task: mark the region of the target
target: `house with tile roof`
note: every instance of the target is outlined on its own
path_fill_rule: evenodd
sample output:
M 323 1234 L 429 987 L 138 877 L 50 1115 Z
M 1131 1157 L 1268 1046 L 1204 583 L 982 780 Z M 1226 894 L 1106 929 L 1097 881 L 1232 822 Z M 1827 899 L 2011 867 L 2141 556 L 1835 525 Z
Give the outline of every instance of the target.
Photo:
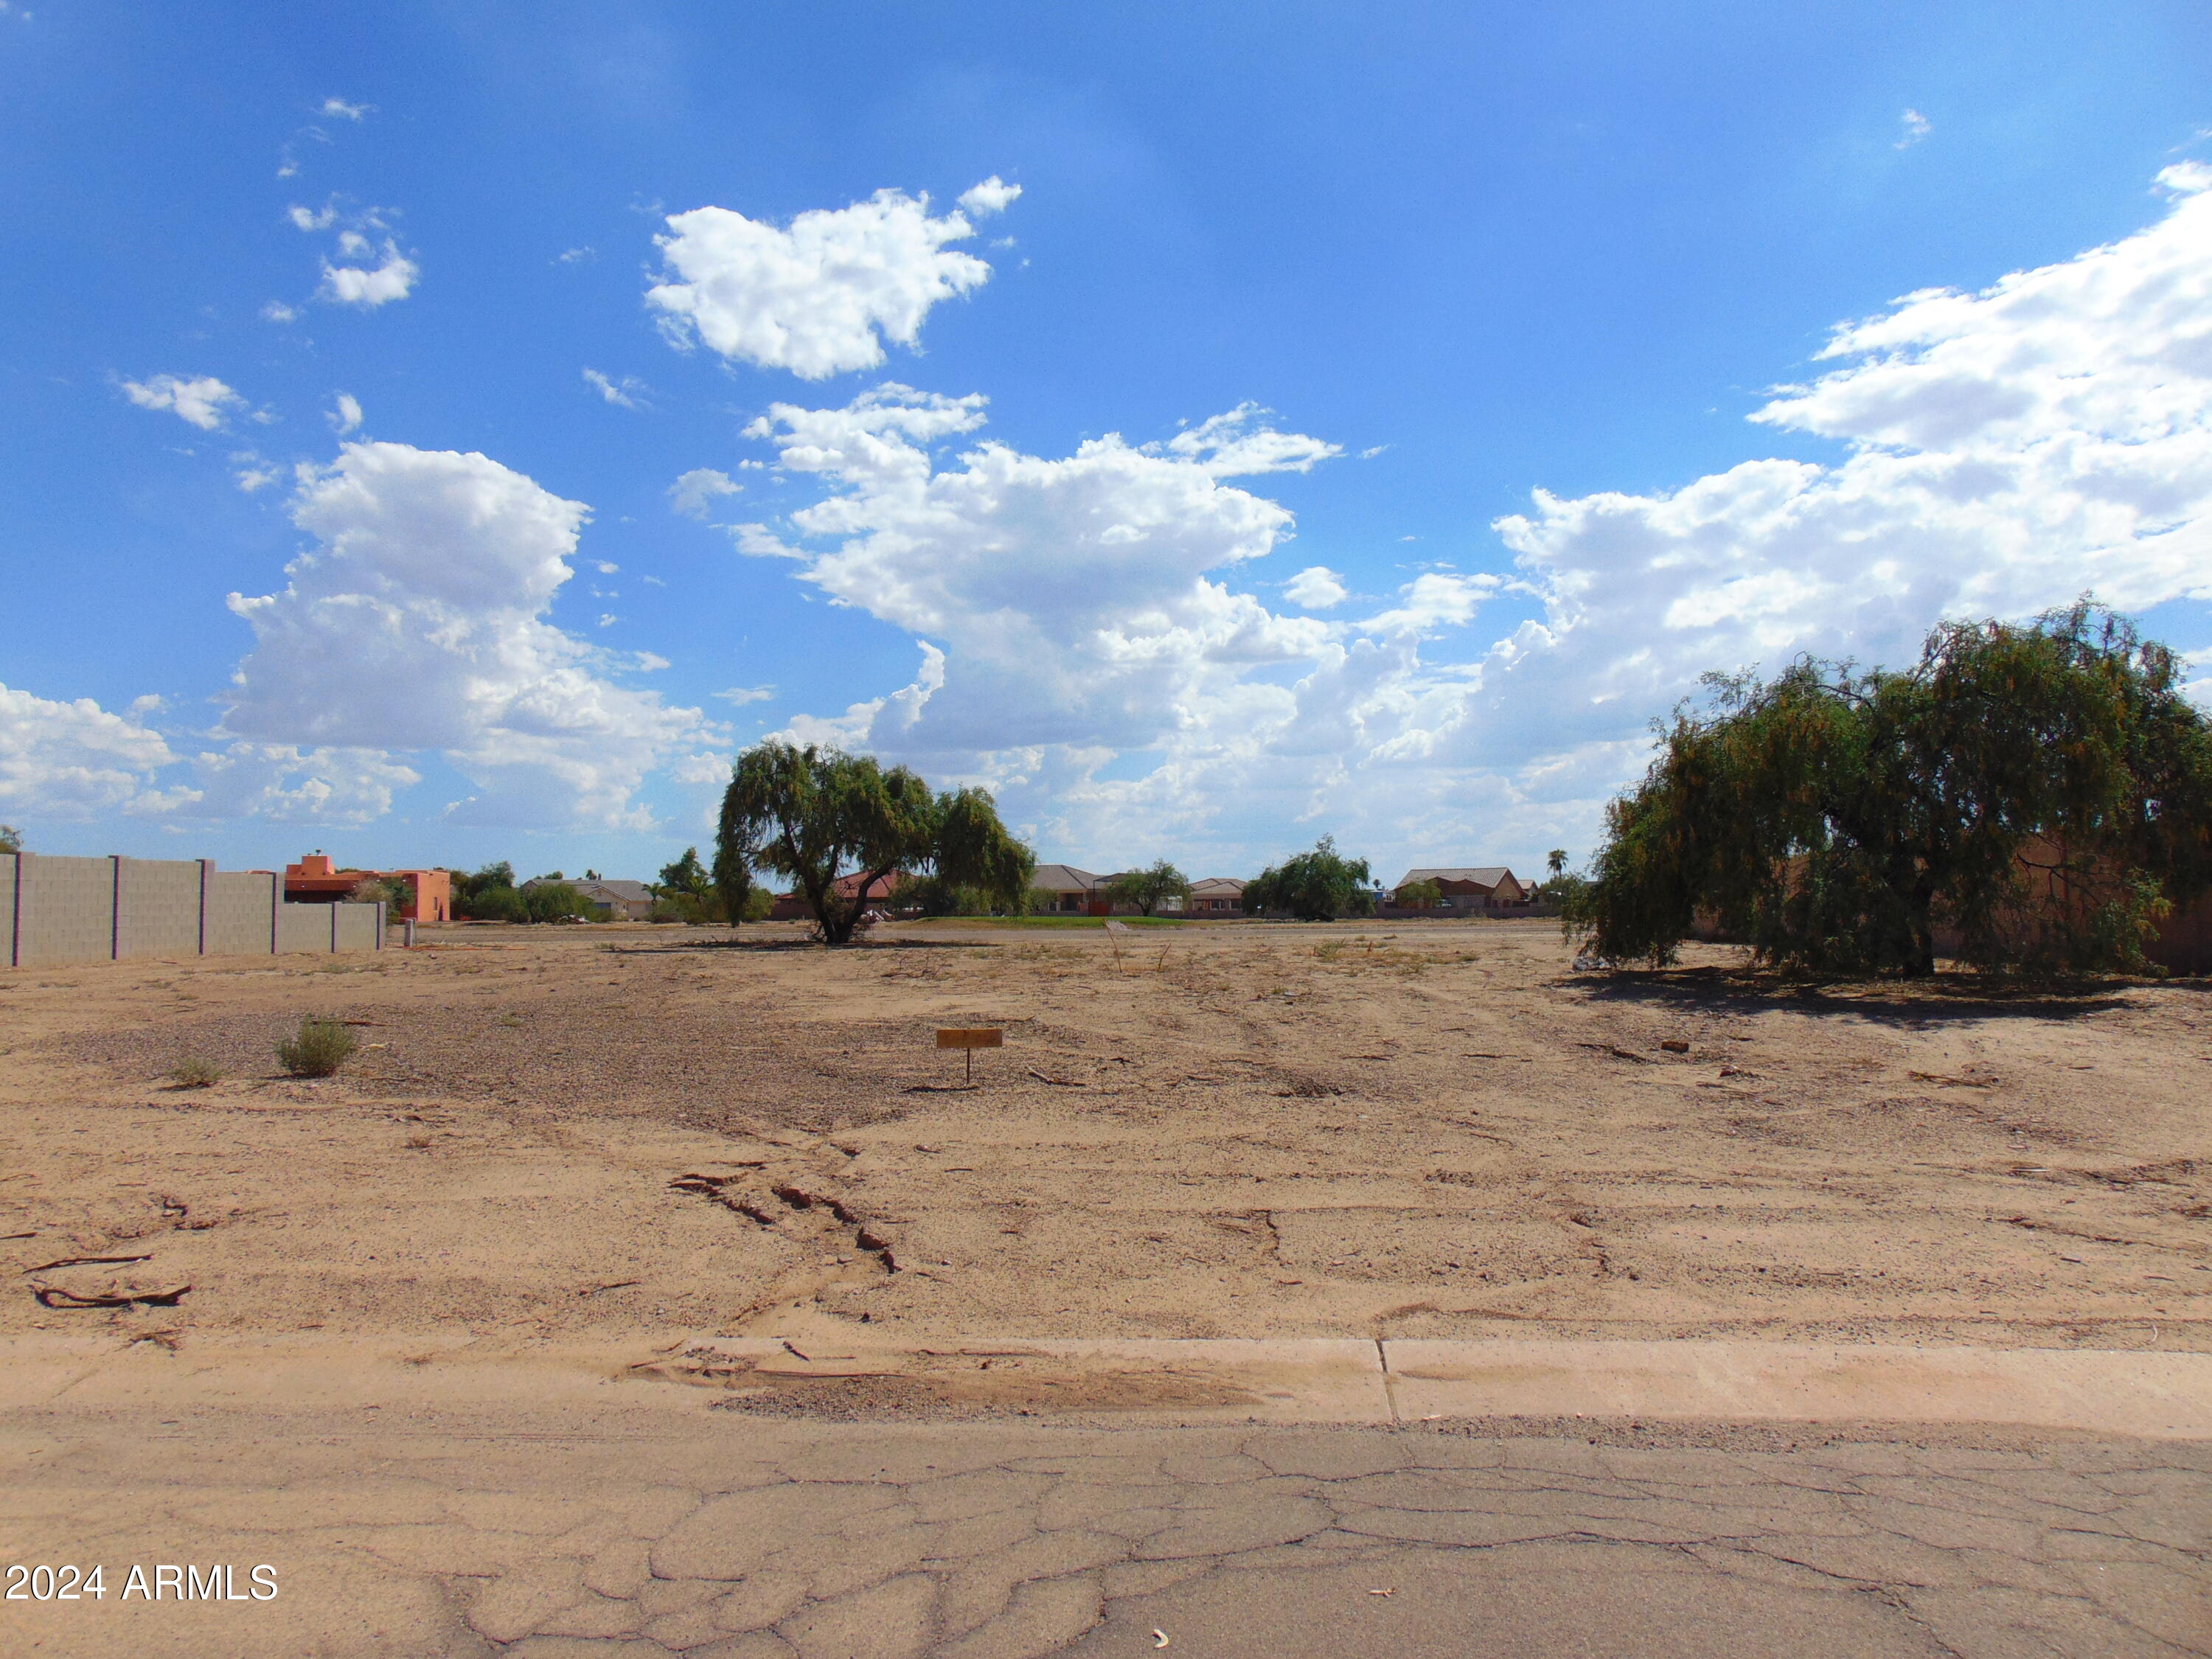
M 1528 904 L 1534 897 L 1534 889 L 1520 882 L 1506 866 L 1414 867 L 1407 872 L 1384 898 L 1383 913 L 1405 916 L 1433 915 L 1445 917 L 1494 914 Z M 1434 883 L 1439 896 L 1436 900 L 1406 901 L 1400 896 L 1405 890 L 1424 883 Z

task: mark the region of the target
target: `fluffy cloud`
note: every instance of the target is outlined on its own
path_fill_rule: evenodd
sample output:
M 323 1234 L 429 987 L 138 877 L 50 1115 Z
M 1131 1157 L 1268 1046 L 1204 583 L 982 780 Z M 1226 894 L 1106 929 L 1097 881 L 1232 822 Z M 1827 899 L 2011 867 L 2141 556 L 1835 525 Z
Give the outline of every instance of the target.
M 365 103 L 350 103 L 334 95 L 325 100 L 320 112 L 327 117 L 360 122 L 368 114 L 374 112 L 376 106 Z
M 156 775 L 176 759 L 165 739 L 138 720 L 105 710 L 90 698 L 59 702 L 0 684 L 0 813 L 18 819 L 84 819 L 118 813 L 151 814 L 172 811 L 192 799 L 191 792 L 156 787 Z
M 885 189 L 842 210 L 801 212 L 785 229 L 720 207 L 702 207 L 666 219 L 672 234 L 656 239 L 666 262 L 663 278 L 646 295 L 672 339 L 687 347 L 695 336 L 720 356 L 817 380 L 882 363 L 884 340 L 912 348 L 932 306 L 982 285 L 992 273 L 985 260 L 946 246 L 974 234 L 963 212 L 930 217 L 927 198 Z M 977 213 L 1000 210 L 1020 191 L 994 179 L 973 188 L 962 200 Z
M 239 393 L 215 376 L 200 376 L 188 379 L 170 374 L 157 374 L 143 381 L 123 380 L 120 386 L 130 402 L 143 409 L 171 411 L 201 430 L 214 430 L 222 426 L 227 409 L 245 402 Z
M 385 238 L 380 250 L 357 233 L 347 232 L 340 239 L 340 257 L 362 261 L 378 258 L 376 264 L 333 264 L 325 258 L 321 265 L 323 281 L 317 295 L 327 301 L 370 309 L 407 298 L 420 275 L 419 265 L 401 252 L 393 239 Z
M 1590 847 L 1604 799 L 1633 778 L 1650 753 L 1646 726 L 1714 668 L 1780 665 L 1802 652 L 1899 663 L 1942 617 L 2027 616 L 2090 590 L 2125 608 L 2212 598 L 2212 169 L 2190 165 L 2161 174 L 2171 208 L 2140 234 L 1970 294 L 1928 289 L 1836 331 L 1808 383 L 1778 388 L 1753 421 L 1841 442 L 1838 460 L 1753 459 L 1662 495 L 1549 495 L 1497 525 L 1512 568 L 1416 574 L 1383 609 L 1346 621 L 1278 615 L 1238 587 L 1292 527 L 1285 508 L 1224 479 L 1315 465 L 1335 447 L 1266 428 L 1248 407 L 1151 445 L 1103 438 L 1056 460 L 981 441 L 949 465 L 931 447 L 981 426 L 983 404 L 883 387 L 835 410 L 777 405 L 750 434 L 775 441 L 786 471 L 816 477 L 825 493 L 781 524 L 741 526 L 743 550 L 792 559 L 800 579 L 916 636 L 924 667 L 909 685 L 787 728 L 900 755 L 998 787 L 1015 817 L 1061 855 L 1116 860 L 1164 844 L 1217 850 L 1223 866 L 1248 866 L 1325 828 L 1385 862 L 1539 855 L 1546 846 Z M 1335 573 L 1314 565 L 1284 585 L 1293 604 L 1343 598 Z M 1486 608 L 1508 596 L 1533 614 L 1501 636 L 1479 632 Z
M 1006 184 L 994 174 L 963 192 L 957 198 L 959 208 L 977 217 L 988 217 L 1001 212 L 1023 194 L 1022 185 Z
M 1341 455 L 1340 446 L 1299 434 L 1281 433 L 1267 427 L 1250 428 L 1254 418 L 1270 413 L 1249 401 L 1233 410 L 1210 418 L 1162 443 L 1145 447 L 1148 453 L 1164 453 L 1194 462 L 1214 477 L 1240 477 L 1280 471 L 1309 472 L 1316 463 Z
M 291 745 L 234 742 L 220 750 L 200 753 L 191 763 L 199 787 L 186 816 L 210 818 L 254 817 L 282 822 L 321 824 L 358 824 L 389 812 L 395 791 L 421 781 L 418 772 L 379 750 L 326 746 L 304 750 Z
M 1337 574 L 1324 566 L 1312 566 L 1299 571 L 1284 585 L 1284 592 L 1293 603 L 1306 610 L 1326 610 L 1339 605 L 1349 596 L 1349 591 Z
M 334 407 L 331 420 L 333 428 L 341 434 L 353 432 L 362 426 L 364 417 L 362 408 L 358 400 L 349 393 L 338 392 L 334 395 Z
M 793 559 L 803 580 L 917 636 L 922 666 L 911 684 L 828 715 L 796 715 L 787 734 L 913 757 L 939 775 L 979 779 L 999 789 L 1014 816 L 1059 850 L 1107 855 L 1122 842 L 1226 835 L 1240 841 L 1253 819 L 1280 824 L 1311 812 L 1366 761 L 1449 719 L 1466 697 L 1466 675 L 1424 663 L 1423 641 L 1464 622 L 1496 579 L 1418 578 L 1383 614 L 1343 623 L 1279 615 L 1233 585 L 1291 532 L 1288 509 L 1224 480 L 1231 471 L 1298 469 L 1336 452 L 1333 444 L 1256 425 L 1248 407 L 1152 445 L 1107 436 L 1052 459 L 985 441 L 943 466 L 931 447 L 981 425 L 982 399 L 945 398 L 887 385 L 832 410 L 777 404 L 748 434 L 775 442 L 783 469 L 819 478 L 827 492 L 779 529 L 741 526 L 744 550 Z M 1147 775 L 1108 777 L 1139 757 Z
M 2191 166 L 2160 175 L 2176 199 L 2166 217 L 2144 232 L 2061 263 L 2013 274 L 1978 294 L 1930 289 L 1906 296 L 1883 315 L 1839 327 L 1820 357 L 1844 364 L 1809 384 L 1782 388 L 1753 420 L 1844 441 L 1850 453 L 1838 465 L 1756 459 L 1664 495 L 1536 496 L 1535 510 L 1498 526 L 1547 601 L 1544 628 L 1500 674 L 1555 703 L 1572 727 L 1614 729 L 1687 691 L 1701 669 L 1780 662 L 1802 651 L 1899 662 L 1938 617 L 2031 614 L 2091 590 L 2124 609 L 2212 596 L 2212 169 Z
M 682 474 L 667 491 L 672 509 L 680 514 L 702 520 L 707 519 L 712 501 L 718 497 L 741 493 L 744 487 L 732 481 L 726 473 L 713 468 L 696 468 Z
M 278 467 L 252 449 L 234 453 L 230 459 L 234 466 L 234 479 L 238 488 L 244 493 L 253 494 L 279 481 L 283 475 Z
M 462 822 L 643 828 L 650 821 L 630 798 L 671 746 L 701 732 L 702 716 L 610 680 L 613 660 L 545 620 L 556 592 L 566 581 L 586 510 L 481 454 L 426 451 L 389 442 L 357 442 L 301 485 L 292 517 L 318 544 L 288 567 L 286 589 L 258 599 L 231 595 L 230 607 L 252 627 L 256 646 L 239 665 L 224 723 L 226 732 L 252 744 L 356 754 L 437 749 L 477 787 L 450 811 Z
M 1061 459 L 1042 459 L 987 441 L 939 471 L 927 446 L 981 424 L 981 398 L 953 399 L 890 385 L 834 410 L 776 404 L 749 433 L 776 441 L 785 470 L 821 477 L 833 493 L 791 516 L 800 541 L 832 544 L 820 553 L 768 538 L 757 526 L 749 549 L 801 558 L 805 578 L 839 600 L 949 646 L 951 671 L 927 672 L 908 700 L 885 705 L 914 743 L 975 750 L 1074 740 L 1119 747 L 1146 746 L 1182 722 L 1183 704 L 1211 702 L 1243 678 L 1247 664 L 1293 661 L 1319 640 L 1322 624 L 1278 618 L 1209 576 L 1267 555 L 1291 523 L 1286 509 L 1221 482 L 1213 452 L 1152 453 L 1109 435 Z

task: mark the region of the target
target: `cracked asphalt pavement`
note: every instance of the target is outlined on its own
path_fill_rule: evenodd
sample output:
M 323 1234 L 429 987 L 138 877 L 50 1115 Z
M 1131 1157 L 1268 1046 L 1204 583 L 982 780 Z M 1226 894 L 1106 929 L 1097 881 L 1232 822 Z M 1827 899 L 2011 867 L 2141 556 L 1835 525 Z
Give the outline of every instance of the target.
M 0 1601 L 0 1648 L 11 1654 L 319 1655 L 728 1659 L 1024 1659 L 1053 1654 L 1589 1656 L 2179 1656 L 2212 1653 L 2206 1550 L 2212 1535 L 2212 1445 L 1932 1432 L 1559 1425 L 1538 1434 L 1480 1424 L 1369 1428 L 1087 1428 L 1004 1423 L 848 1424 L 717 1413 L 684 1425 L 578 1412 L 139 1414 L 54 1408 L 14 1413 L 0 1440 L 0 1559 L 106 1565 L 112 1594 L 95 1604 Z M 131 1564 L 274 1565 L 281 1594 L 264 1603 L 119 1601 L 112 1591 Z

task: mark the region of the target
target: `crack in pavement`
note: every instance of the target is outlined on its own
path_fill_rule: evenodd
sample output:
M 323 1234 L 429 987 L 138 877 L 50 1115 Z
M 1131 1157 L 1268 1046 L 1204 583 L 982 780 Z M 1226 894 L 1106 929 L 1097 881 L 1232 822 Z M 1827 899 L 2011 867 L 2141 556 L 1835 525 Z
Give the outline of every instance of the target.
M 2212 1540 L 2212 1445 L 2064 1439 L 1986 1446 L 1844 1440 L 1775 1450 L 1721 1445 L 1629 1446 L 1565 1437 L 1498 1439 L 1430 1427 L 1079 1429 L 988 1424 L 866 1425 L 772 1418 L 671 1428 L 665 1419 L 505 1422 L 412 1413 L 404 1427 L 206 1414 L 190 1426 L 94 1425 L 46 1408 L 16 1413 L 0 1440 L 15 1550 L 24 1558 L 270 1559 L 285 1564 L 287 1624 L 191 1623 L 129 1608 L 6 1607 L 0 1619 L 62 1653 L 141 1650 L 251 1656 L 306 1650 L 374 1609 L 374 1639 L 345 1652 L 836 1659 L 1134 1653 L 1156 1625 L 1200 1652 L 1716 1653 L 1920 1655 L 1995 1659 L 2030 1653 L 2180 1656 L 2212 1653 L 2206 1540 Z M 1454 1636 L 1448 1650 L 1409 1634 L 1425 1620 Z M 1547 1608 L 1551 1636 L 1516 1626 L 1531 1605 Z

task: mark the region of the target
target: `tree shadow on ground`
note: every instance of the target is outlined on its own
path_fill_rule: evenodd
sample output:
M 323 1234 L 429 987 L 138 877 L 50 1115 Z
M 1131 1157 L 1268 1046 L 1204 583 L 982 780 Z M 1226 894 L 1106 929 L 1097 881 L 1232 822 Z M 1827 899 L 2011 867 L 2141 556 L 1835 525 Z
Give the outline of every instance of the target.
M 988 948 L 1001 941 L 912 939 L 854 940 L 842 945 L 830 945 L 817 939 L 781 938 L 763 939 L 726 938 L 628 945 L 611 945 L 602 947 L 611 954 L 631 956 L 747 952 L 972 950 Z
M 2070 1020 L 2127 1007 L 2129 994 L 2154 988 L 2212 992 L 2212 981 L 2203 978 L 2136 979 L 2022 982 L 1961 974 L 1942 974 L 1928 981 L 1859 980 L 1796 976 L 1747 967 L 1706 966 L 1659 969 L 1612 969 L 1600 974 L 1564 976 L 1550 982 L 1559 989 L 1582 989 L 1592 1001 L 1659 1005 L 1747 1013 L 1784 1008 L 1816 1014 L 1850 1014 L 1880 1023 L 1920 1026 L 1948 1021 L 2006 1019 Z

